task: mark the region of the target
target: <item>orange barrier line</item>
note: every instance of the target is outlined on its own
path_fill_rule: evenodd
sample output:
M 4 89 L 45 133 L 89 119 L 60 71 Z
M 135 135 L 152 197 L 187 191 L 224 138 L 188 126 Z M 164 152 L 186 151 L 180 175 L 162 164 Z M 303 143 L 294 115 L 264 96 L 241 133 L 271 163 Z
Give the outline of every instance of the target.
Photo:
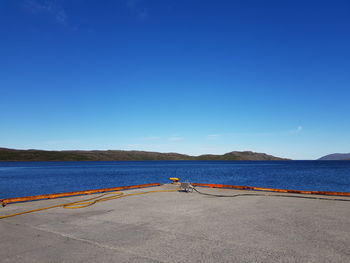
M 149 184 L 142 184 L 138 185 L 126 186 L 117 187 L 109 188 L 97 189 L 80 191 L 49 194 L 32 196 L 20 197 L 12 198 L 0 199 L 0 203 L 4 206 L 10 203 L 27 201 L 31 201 L 43 199 L 53 199 L 63 197 L 73 196 L 80 195 L 98 193 L 128 189 L 142 188 L 156 186 L 160 186 L 160 183 L 151 183 Z
M 264 188 L 256 187 L 244 186 L 230 185 L 214 184 L 210 184 L 192 183 L 193 186 L 198 186 L 214 188 L 228 188 L 244 190 L 251 190 L 266 191 L 277 192 L 288 193 L 309 194 L 325 195 L 344 196 L 350 196 L 350 192 L 340 192 L 320 191 L 306 191 L 298 190 L 282 189 Z

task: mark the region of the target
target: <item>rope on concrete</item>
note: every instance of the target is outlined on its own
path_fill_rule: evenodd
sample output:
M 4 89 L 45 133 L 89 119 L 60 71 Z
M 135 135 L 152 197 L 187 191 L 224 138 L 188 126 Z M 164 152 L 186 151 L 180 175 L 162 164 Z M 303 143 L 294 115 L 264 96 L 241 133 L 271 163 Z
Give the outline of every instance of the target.
M 100 195 L 96 197 L 86 199 L 78 201 L 50 206 L 21 212 L 2 216 L 0 216 L 0 219 L 3 219 L 20 215 L 36 212 L 50 209 L 54 208 L 61 207 L 68 209 L 77 209 L 87 207 L 95 204 L 99 202 L 102 202 L 116 199 L 124 197 L 140 195 L 152 193 L 165 192 L 173 192 L 178 190 L 153 190 L 155 191 L 137 192 L 138 193 L 125 194 L 122 192 L 117 191 Z
M 226 195 L 222 195 L 205 193 L 197 190 L 194 186 L 193 189 L 193 190 L 198 193 L 204 195 L 216 197 L 230 197 L 249 196 L 260 196 L 279 197 L 300 198 L 309 199 L 325 200 L 334 201 L 350 201 L 350 199 L 331 198 L 318 197 L 310 196 L 303 196 L 291 195 L 273 194 L 266 194 L 254 193 L 244 194 Z

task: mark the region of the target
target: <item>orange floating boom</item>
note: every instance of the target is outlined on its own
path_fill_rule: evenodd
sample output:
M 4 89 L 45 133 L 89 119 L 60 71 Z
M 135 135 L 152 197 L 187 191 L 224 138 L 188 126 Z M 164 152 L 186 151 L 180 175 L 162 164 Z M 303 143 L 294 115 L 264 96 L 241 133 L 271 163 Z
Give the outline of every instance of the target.
M 160 186 L 160 183 L 151 183 L 149 184 L 144 184 L 128 186 L 124 186 L 118 187 L 108 188 L 89 190 L 81 191 L 69 192 L 61 193 L 49 194 L 32 196 L 20 197 L 12 198 L 0 199 L 0 205 L 1 203 L 3 207 L 4 206 L 10 203 L 19 202 L 38 200 L 45 199 L 53 199 L 63 197 L 73 196 L 80 195 L 98 193 L 128 189 L 143 188 L 147 187 Z
M 266 191 L 277 192 L 288 193 L 309 194 L 324 195 L 345 196 L 350 196 L 350 192 L 341 192 L 321 191 L 307 191 L 297 190 L 283 189 L 263 188 L 258 187 L 242 186 L 232 185 L 212 184 L 192 183 L 193 186 L 197 186 L 215 188 L 228 188 L 244 190 L 251 190 Z

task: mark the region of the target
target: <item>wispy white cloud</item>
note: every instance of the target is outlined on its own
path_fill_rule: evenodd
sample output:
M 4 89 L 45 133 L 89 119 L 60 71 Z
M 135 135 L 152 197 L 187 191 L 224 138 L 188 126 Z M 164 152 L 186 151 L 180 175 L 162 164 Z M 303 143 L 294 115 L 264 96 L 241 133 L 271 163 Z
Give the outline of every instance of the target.
M 299 133 L 303 131 L 303 127 L 301 126 L 300 126 L 296 127 L 296 128 L 289 131 L 289 133 L 290 133 L 294 134 Z
M 63 26 L 68 27 L 71 29 L 74 29 L 74 27 L 70 26 L 68 22 L 68 16 L 66 11 L 64 7 L 64 0 L 23 0 L 22 4 L 22 8 L 26 10 L 28 12 L 34 15 L 43 14 L 49 16 L 54 22 Z

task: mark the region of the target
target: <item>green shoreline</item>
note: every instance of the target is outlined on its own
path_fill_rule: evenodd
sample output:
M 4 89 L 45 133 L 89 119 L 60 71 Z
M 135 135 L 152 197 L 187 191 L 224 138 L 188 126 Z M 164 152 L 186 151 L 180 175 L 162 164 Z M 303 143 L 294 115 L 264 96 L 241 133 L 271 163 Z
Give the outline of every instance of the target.
M 176 153 L 162 153 L 158 152 L 136 151 L 109 150 L 103 151 L 96 150 L 90 151 L 81 151 L 77 150 L 67 151 L 61 151 L 29 150 L 20 150 L 4 148 L 0 148 L 0 161 L 145 161 L 168 160 L 191 160 L 195 161 L 202 160 L 235 160 L 239 161 L 244 160 L 266 161 L 271 160 L 289 160 L 289 159 L 277 157 L 263 153 L 259 153 L 248 151 L 235 151 L 220 155 L 208 154 L 197 156 L 193 156 Z

